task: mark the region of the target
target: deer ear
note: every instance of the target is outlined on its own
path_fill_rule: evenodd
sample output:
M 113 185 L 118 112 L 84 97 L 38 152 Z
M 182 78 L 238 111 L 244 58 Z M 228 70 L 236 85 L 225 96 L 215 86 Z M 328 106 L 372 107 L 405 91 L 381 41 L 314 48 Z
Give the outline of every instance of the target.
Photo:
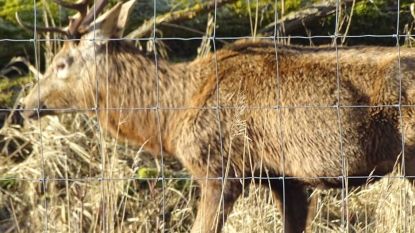
M 117 22 L 117 28 L 121 29 L 119 30 L 120 34 L 119 33 L 118 38 L 122 37 L 124 30 L 127 24 L 128 18 L 136 0 L 132 0 L 128 1 L 123 4 L 122 5 L 119 16 Z
M 124 3 L 118 3 L 111 9 L 96 19 L 95 22 L 90 25 L 89 28 L 90 33 L 87 34 L 93 33 L 95 28 L 95 34 L 97 38 L 105 39 L 114 38 L 121 38 L 123 34 L 128 18 L 130 12 L 136 0 L 131 0 Z

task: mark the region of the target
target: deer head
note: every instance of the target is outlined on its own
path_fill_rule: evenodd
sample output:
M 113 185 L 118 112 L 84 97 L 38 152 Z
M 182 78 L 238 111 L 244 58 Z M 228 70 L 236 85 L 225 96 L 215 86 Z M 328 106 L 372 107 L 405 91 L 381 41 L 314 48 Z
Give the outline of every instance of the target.
M 97 71 L 103 70 L 105 65 L 105 45 L 112 39 L 116 39 L 121 37 L 125 26 L 127 22 L 127 18 L 135 0 L 131 0 L 127 2 L 118 4 L 101 16 L 95 18 L 103 9 L 108 1 L 104 0 L 98 0 L 96 4 L 88 12 L 88 4 L 89 0 L 82 0 L 76 3 L 68 3 L 61 0 L 54 0 L 59 4 L 64 7 L 77 10 L 78 12 L 75 16 L 71 17 L 69 25 L 65 28 L 37 28 L 37 31 L 60 33 L 67 39 L 64 43 L 60 51 L 54 57 L 52 63 L 22 102 L 25 117 L 36 118 L 39 116 L 61 112 L 65 109 L 91 109 L 95 104 L 96 81 L 102 73 Z M 33 28 L 23 24 L 18 20 L 25 28 Z

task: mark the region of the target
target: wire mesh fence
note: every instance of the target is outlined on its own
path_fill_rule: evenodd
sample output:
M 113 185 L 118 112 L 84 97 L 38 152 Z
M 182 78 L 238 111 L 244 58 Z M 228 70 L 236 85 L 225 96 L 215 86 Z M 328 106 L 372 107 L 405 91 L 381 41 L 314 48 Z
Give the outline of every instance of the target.
M 38 1 L 33 1 L 33 30 L 29 38 L 0 38 L 2 45 L 22 44 L 33 49 L 32 68 L 46 72 L 34 72 L 35 86 L 29 93 L 22 94 L 22 110 L 17 105 L 4 107 L 1 112 L 20 112 L 27 117 L 41 120 L 25 120 L 24 128 L 7 124 L 0 130 L 2 153 L 0 172 L 0 231 L 11 232 L 297 232 L 414 232 L 414 193 L 410 182 L 415 176 L 413 153 L 412 85 L 413 51 L 402 46 L 404 41 L 411 41 L 411 31 L 403 33 L 400 13 L 403 8 L 399 0 L 394 4 L 396 17 L 389 34 L 348 34 L 353 17 L 344 13 L 348 6 L 353 11 L 357 1 L 328 0 L 334 7 L 332 31 L 327 35 L 285 35 L 285 25 L 278 24 L 284 17 L 281 8 L 285 1 L 277 0 L 267 3 L 274 11 L 274 23 L 270 34 L 257 34 L 258 0 L 256 16 L 250 16 L 251 35 L 234 35 L 216 31 L 227 22 L 218 16 L 219 8 L 227 1 L 217 0 L 204 4 L 210 8 L 206 31 L 200 36 L 163 36 L 157 1 L 151 3 L 152 17 L 143 23 L 149 32 L 143 38 L 122 36 L 132 1 L 112 5 L 99 15 L 100 1 L 96 0 L 89 10 L 71 7 L 80 12 L 76 17 L 92 18 L 90 24 L 79 24 L 80 30 L 68 33 L 75 24 L 76 18 L 64 30 L 68 34 L 61 38 L 50 34 L 39 35 L 43 22 L 39 20 Z M 183 62 L 168 62 L 163 45 L 172 42 L 204 44 L 196 58 Z M 363 38 L 391 40 L 396 47 L 344 47 L 348 39 L 358 41 Z M 316 40 L 327 41 L 331 45 L 302 47 L 290 45 L 292 40 L 305 42 Z M 42 116 L 60 114 L 59 118 Z M 64 12 L 62 1 L 59 12 Z

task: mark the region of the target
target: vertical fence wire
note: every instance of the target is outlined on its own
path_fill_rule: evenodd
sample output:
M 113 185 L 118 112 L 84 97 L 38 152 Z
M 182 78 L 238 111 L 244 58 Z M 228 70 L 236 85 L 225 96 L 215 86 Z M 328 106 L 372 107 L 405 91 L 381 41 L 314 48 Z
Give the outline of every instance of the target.
M 100 114 L 108 114 L 108 110 L 107 110 L 105 105 L 101 107 L 99 103 L 99 89 L 101 84 L 97 75 L 99 69 L 97 60 L 97 56 L 98 52 L 97 50 L 96 43 L 100 41 L 100 38 L 97 38 L 96 30 L 96 26 L 95 22 L 92 26 L 93 28 L 93 34 L 92 38 L 88 42 L 93 44 L 93 77 L 88 78 L 95 78 L 95 82 L 94 105 L 91 110 L 96 116 L 96 120 L 97 122 L 95 126 L 97 131 L 98 139 L 98 151 L 101 160 L 100 177 L 96 178 L 100 186 L 101 197 L 99 212 L 102 217 L 100 223 L 100 229 L 104 232 L 109 232 L 108 227 L 108 220 L 106 215 L 107 211 L 106 200 L 105 185 L 108 185 L 107 182 L 110 183 L 110 179 L 106 175 L 106 150 L 104 146 L 103 132 L 101 128 Z M 92 7 L 94 23 L 97 19 L 96 10 L 96 0 L 94 0 L 93 9 Z M 106 76 L 105 79 L 108 84 L 109 73 L 108 67 L 104 67 Z M 107 59 L 105 63 L 107 65 Z
M 221 119 L 221 115 L 220 90 L 220 78 L 218 70 L 219 69 L 218 65 L 218 61 L 216 43 L 216 38 L 217 16 L 217 0 L 213 0 L 215 5 L 214 8 L 213 31 L 211 41 L 212 39 L 212 45 L 214 54 L 213 58 L 214 62 L 214 71 L 216 79 L 216 106 L 214 107 L 216 114 L 217 125 L 219 133 L 219 141 L 221 161 L 220 160 L 221 166 L 221 177 L 219 178 L 221 182 L 221 196 L 219 206 L 221 210 L 222 214 L 221 218 L 223 223 L 225 222 L 225 203 L 224 192 L 226 188 L 225 167 L 223 141 L 223 135 Z M 215 150 L 214 153 L 218 153 Z M 206 178 L 209 179 L 209 177 Z M 213 155 L 216 156 L 218 155 Z M 232 158 L 227 158 L 230 159 Z
M 278 129 L 276 129 L 280 141 L 279 144 L 279 148 L 281 155 L 282 160 L 280 168 L 282 172 L 282 177 L 279 178 L 282 182 L 282 197 L 280 197 L 282 200 L 282 219 L 283 225 L 286 218 L 286 188 L 285 169 L 286 163 L 285 165 L 284 138 L 284 132 L 282 128 L 283 124 L 282 122 L 283 120 L 282 112 L 285 109 L 281 108 L 282 105 L 281 94 L 281 81 L 279 65 L 278 50 L 278 43 L 280 40 L 280 35 L 277 28 L 277 23 L 275 23 L 273 31 L 273 39 L 275 54 L 275 76 L 276 82 L 275 86 L 276 90 L 276 96 L 275 111 L 277 111 L 278 121 L 277 119 L 278 125 Z M 274 22 L 277 22 L 279 18 L 278 11 L 278 0 L 275 0 Z M 283 227 L 283 232 L 286 232 L 285 225 Z
M 336 9 L 334 35 L 333 37 L 336 55 L 336 84 L 337 92 L 336 96 L 337 102 L 335 106 L 336 111 L 337 115 L 337 122 L 339 138 L 339 150 L 341 163 L 342 169 L 341 167 L 342 174 L 340 178 L 342 183 L 341 198 L 342 196 L 341 207 L 341 224 L 344 231 L 348 233 L 348 214 L 347 207 L 348 209 L 347 194 L 347 184 L 348 180 L 347 167 L 346 161 L 343 150 L 343 133 L 341 115 L 341 77 L 339 55 L 338 41 L 339 35 L 339 30 L 340 10 L 341 6 L 340 4 L 340 0 L 336 0 Z
M 46 167 L 45 163 L 46 163 L 44 154 L 43 145 L 43 141 L 42 126 L 41 121 L 38 122 L 39 130 L 39 141 L 40 145 L 41 165 L 41 177 L 39 181 L 41 188 L 42 192 L 47 196 L 47 187 L 48 181 L 45 167 Z M 36 2 L 37 1 L 33 0 L 33 11 L 34 21 L 33 40 L 34 52 L 35 62 L 35 66 L 39 69 L 40 65 L 39 58 L 40 56 L 38 50 L 38 44 L 36 27 L 37 23 L 37 9 Z M 49 212 L 48 208 L 49 208 L 47 199 L 45 198 L 43 202 L 44 209 L 44 217 L 43 215 L 44 221 L 44 232 L 48 232 L 49 227 L 49 223 L 48 216 Z M 38 96 L 37 106 L 35 110 L 37 116 L 40 117 L 42 108 L 40 101 L 40 84 L 37 89 L 37 98 Z M 39 80 L 40 76 L 36 73 L 36 79 Z
M 163 211 L 162 218 L 162 232 L 165 232 L 165 223 L 166 225 L 165 218 L 166 211 L 165 202 L 165 187 L 166 183 L 165 178 L 165 172 L 164 153 L 162 139 L 162 131 L 160 117 L 160 80 L 159 74 L 157 50 L 156 45 L 157 41 L 156 28 L 157 6 L 157 0 L 154 0 L 153 5 L 153 31 L 152 36 L 155 66 L 156 70 L 155 69 L 156 81 L 156 93 L 157 97 L 155 111 L 157 120 L 157 124 L 158 138 L 160 146 L 161 164 L 161 171 L 162 193 L 162 213 Z
M 406 176 L 405 163 L 405 132 L 402 111 L 402 78 L 403 78 L 401 70 L 401 54 L 399 41 L 400 39 L 399 24 L 400 26 L 400 4 L 401 6 L 400 0 L 397 0 L 397 15 L 396 30 L 396 34 L 393 36 L 396 36 L 396 44 L 398 56 L 397 61 L 397 77 L 396 77 L 399 81 L 398 91 L 399 91 L 398 109 L 399 113 L 399 122 L 401 134 L 401 169 L 400 173 L 401 179 L 405 178 Z M 406 194 L 402 194 L 403 190 L 401 192 L 401 198 L 402 200 L 400 204 L 406 202 Z M 404 211 L 403 212 L 403 217 L 406 224 L 406 211 L 404 205 L 403 207 Z M 403 232 L 406 232 L 406 226 L 404 223 L 403 228 Z

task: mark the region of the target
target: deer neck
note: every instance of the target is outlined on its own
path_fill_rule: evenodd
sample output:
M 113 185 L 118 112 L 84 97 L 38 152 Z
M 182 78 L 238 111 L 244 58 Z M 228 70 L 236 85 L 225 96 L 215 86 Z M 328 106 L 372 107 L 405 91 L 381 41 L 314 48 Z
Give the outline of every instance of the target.
M 99 82 L 98 83 L 98 106 L 106 111 L 99 111 L 98 117 L 100 121 L 101 126 L 115 138 L 133 145 L 140 146 L 144 144 L 144 148 L 154 154 L 159 155 L 162 151 L 170 154 L 175 154 L 175 150 L 172 142 L 167 133 L 170 122 L 177 119 L 176 109 L 180 107 L 185 106 L 190 94 L 186 90 L 194 90 L 193 83 L 186 79 L 186 75 L 184 69 L 184 65 L 173 65 L 164 60 L 158 59 L 156 63 L 154 58 L 142 56 L 134 47 L 123 44 L 106 48 L 107 56 L 99 61 L 99 67 L 107 67 L 98 71 Z

